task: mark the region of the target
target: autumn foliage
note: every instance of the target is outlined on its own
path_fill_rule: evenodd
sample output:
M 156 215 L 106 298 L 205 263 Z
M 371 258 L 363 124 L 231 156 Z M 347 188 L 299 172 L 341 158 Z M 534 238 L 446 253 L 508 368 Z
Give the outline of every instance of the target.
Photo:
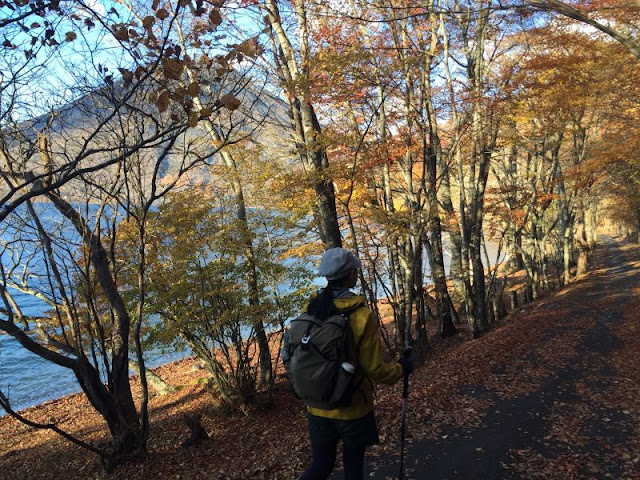
M 532 301 L 587 275 L 602 233 L 638 241 L 640 234 L 640 86 L 639 7 L 610 0 L 445 1 L 435 2 L 258 0 L 235 2 L 204 0 L 77 2 L 64 0 L 0 1 L 0 222 L 1 244 L 0 329 L 26 349 L 73 372 L 109 437 L 75 428 L 73 436 L 40 417 L 31 427 L 54 431 L 100 456 L 108 470 L 143 455 L 156 432 L 154 421 L 167 423 L 176 437 L 176 420 L 148 410 L 155 403 L 145 368 L 145 350 L 186 344 L 204 363 L 209 400 L 192 387 L 199 409 L 209 401 L 262 418 L 255 405 L 276 408 L 279 421 L 300 405 L 289 402 L 278 379 L 278 338 L 287 321 L 303 307 L 307 294 L 318 286 L 313 274 L 318 256 L 326 247 L 345 246 L 364 260 L 359 285 L 371 309 L 380 319 L 380 331 L 390 357 L 413 345 L 424 359 L 435 349 L 469 338 L 482 340 L 513 300 L 514 284 Z M 235 457 L 231 478 L 274 478 L 277 465 L 247 473 Z M 35 315 L 21 306 L 20 294 L 39 299 L 47 308 Z M 0 402 L 6 411 L 28 423 L 29 417 L 13 410 L 0 379 Z M 448 389 L 445 379 L 423 389 L 433 397 Z M 468 366 L 474 346 L 460 346 L 459 361 Z M 139 390 L 133 396 L 130 367 L 141 371 Z M 288 468 L 296 471 L 306 454 L 302 446 Z M 245 427 L 241 420 L 216 418 L 218 423 Z M 151 457 L 166 451 L 151 442 Z M 234 456 L 223 449 L 215 453 L 228 460 Z M 393 417 L 387 404 L 382 417 Z

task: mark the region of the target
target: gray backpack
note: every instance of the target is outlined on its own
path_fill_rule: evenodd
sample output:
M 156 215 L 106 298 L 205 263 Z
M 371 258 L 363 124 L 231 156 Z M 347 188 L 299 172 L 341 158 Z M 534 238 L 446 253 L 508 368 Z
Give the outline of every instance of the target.
M 357 386 L 355 381 L 356 367 L 354 359 L 355 348 L 349 323 L 349 315 L 363 305 L 361 304 L 346 312 L 333 315 L 323 321 L 309 314 L 304 314 L 292 320 L 284 338 L 284 347 L 281 354 L 286 371 L 296 395 L 309 406 L 329 410 L 350 405 L 353 392 Z

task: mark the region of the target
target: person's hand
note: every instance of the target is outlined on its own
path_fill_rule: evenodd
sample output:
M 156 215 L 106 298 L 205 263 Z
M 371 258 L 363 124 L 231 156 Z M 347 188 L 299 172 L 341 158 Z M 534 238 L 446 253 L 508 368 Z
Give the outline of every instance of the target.
M 402 366 L 404 375 L 407 375 L 412 373 L 414 368 L 413 364 L 413 360 L 410 357 L 402 356 L 398 359 L 397 363 L 398 363 Z

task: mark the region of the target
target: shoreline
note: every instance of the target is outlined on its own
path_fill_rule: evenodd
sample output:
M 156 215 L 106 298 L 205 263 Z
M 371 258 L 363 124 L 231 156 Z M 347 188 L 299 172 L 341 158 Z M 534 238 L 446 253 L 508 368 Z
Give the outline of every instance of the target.
M 15 411 L 20 414 L 26 413 L 32 410 L 37 409 L 48 408 L 56 404 L 71 401 L 74 397 L 79 396 L 84 397 L 81 387 L 77 385 L 78 390 L 74 392 L 69 393 L 39 402 L 29 406 L 14 408 Z M 190 353 L 187 356 L 149 367 L 146 369 L 156 372 L 160 370 L 178 368 L 181 363 L 193 362 L 195 363 L 197 359 L 194 354 Z M 136 380 L 139 374 L 130 374 L 129 378 L 132 380 L 132 386 L 139 384 Z M 0 408 L 0 419 L 10 416 L 1 406 Z M 150 385 L 149 390 L 150 396 L 157 396 Z
M 33 409 L 48 407 L 72 398 L 76 396 L 83 396 L 80 386 L 75 382 L 73 383 L 79 390 L 27 406 L 14 409 L 17 413 L 27 412 Z M 160 371 L 164 370 L 173 366 L 178 367 L 180 363 L 187 362 L 198 362 L 198 358 L 191 352 L 186 352 L 184 357 L 153 365 L 147 368 L 147 370 L 152 370 L 166 380 Z M 381 316 L 380 322 L 385 328 L 393 320 L 390 317 L 392 307 L 387 297 L 382 297 L 377 299 L 378 308 Z M 424 284 L 424 289 L 427 294 L 433 291 L 435 285 L 431 282 Z M 139 375 L 133 372 L 129 377 L 132 381 L 132 388 L 137 383 L 135 380 Z M 510 277 L 516 279 L 522 276 L 525 272 L 513 272 Z M 0 419 L 10 416 L 5 410 L 0 407 Z M 279 332 L 279 327 L 267 334 L 270 336 Z M 165 355 L 170 357 L 180 355 L 177 351 Z M 149 386 L 149 393 L 152 397 L 156 396 L 151 386 Z M 466 323 L 461 323 L 458 328 L 466 329 Z M 278 361 L 278 371 L 282 366 Z M 275 349 L 272 354 L 279 354 Z M 162 358 L 162 354 L 155 358 Z M 505 292 L 510 289 L 506 288 Z
M 76 390 L 72 392 L 64 393 L 61 395 L 46 399 L 25 406 L 24 403 L 30 403 L 29 400 L 25 401 L 18 401 L 12 402 L 12 407 L 18 413 L 26 411 L 37 406 L 44 405 L 76 395 L 83 395 L 81 388 L 70 370 L 53 364 L 57 368 L 61 368 L 59 378 L 72 379 L 73 385 Z M 190 358 L 194 354 L 185 351 L 183 356 L 178 352 L 174 352 L 158 355 L 151 360 L 152 365 L 146 368 L 153 371 Z M 0 418 L 9 415 L 4 409 L 0 407 Z M 166 357 L 170 360 L 166 362 L 157 363 L 154 361 L 161 358 Z M 133 379 L 139 375 L 135 373 L 130 373 L 129 377 Z M 23 348 L 20 345 L 16 348 Z M 150 393 L 153 393 L 150 386 Z M 170 359 L 174 357 L 180 357 L 178 358 Z M 56 381 L 55 377 L 52 381 Z M 8 400 L 11 400 L 10 395 Z M 50 376 L 46 378 L 52 378 Z

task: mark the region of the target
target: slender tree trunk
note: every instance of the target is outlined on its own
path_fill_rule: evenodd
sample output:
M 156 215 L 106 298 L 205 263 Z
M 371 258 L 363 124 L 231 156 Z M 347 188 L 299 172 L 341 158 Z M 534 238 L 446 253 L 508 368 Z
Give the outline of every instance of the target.
M 433 92 L 431 87 L 432 77 L 432 63 L 437 43 L 437 17 L 433 13 L 430 17 L 432 30 L 429 52 L 425 54 L 422 71 L 422 90 L 424 125 L 422 152 L 425 169 L 423 175 L 424 189 L 429 207 L 429 214 L 428 229 L 432 255 L 431 262 L 431 271 L 434 283 L 439 330 L 439 335 L 444 338 L 454 335 L 457 331 L 454 325 L 457 321 L 457 313 L 449 295 L 446 274 L 444 266 L 442 231 L 440 209 L 438 198 L 438 166 L 444 164 L 433 100 Z M 440 172 L 441 176 L 447 178 L 445 196 L 453 214 L 453 209 L 448 188 L 448 172 Z M 458 237 L 458 233 L 453 229 L 452 238 Z
M 571 279 L 571 275 L 570 271 L 573 254 L 572 249 L 572 237 L 571 233 L 573 220 L 570 210 L 570 200 L 565 188 L 563 177 L 562 167 L 559 165 L 556 176 L 557 184 L 557 189 L 560 200 L 560 230 L 562 250 L 563 283 L 568 284 Z
M 327 171 L 329 165 L 325 147 L 321 139 L 321 128 L 310 100 L 309 83 L 309 67 L 310 69 L 306 9 L 303 0 L 295 0 L 294 5 L 297 17 L 299 36 L 299 57 L 295 52 L 281 19 L 280 10 L 277 0 L 265 0 L 265 7 L 272 40 L 276 47 L 278 72 L 283 82 L 290 108 L 293 128 L 300 152 L 300 157 L 306 170 L 310 176 L 316 198 L 316 218 L 320 236 L 326 248 L 341 247 L 342 241 L 338 220 L 333 182 Z
M 577 249 L 578 256 L 575 276 L 579 277 L 583 275 L 587 272 L 589 247 L 586 235 L 585 218 L 585 210 L 581 199 L 579 199 L 576 214 L 576 226 L 574 239 Z
M 475 338 L 478 334 L 478 326 L 474 314 L 474 298 L 469 269 L 470 263 L 469 246 L 470 234 L 469 223 L 467 219 L 467 193 L 468 187 L 465 178 L 465 169 L 461 144 L 462 119 L 458 114 L 456 92 L 454 86 L 454 80 L 449 68 L 449 44 L 444 15 L 440 14 L 442 40 L 445 58 L 444 67 L 452 112 L 452 117 L 455 128 L 454 135 L 452 140 L 453 156 L 457 171 L 459 215 L 458 215 L 460 238 L 460 243 L 452 241 L 452 262 L 459 257 L 459 262 L 452 263 L 452 275 L 459 291 L 464 300 L 463 304 L 471 334 Z M 459 276 L 454 271 L 459 267 Z
M 256 263 L 252 234 L 247 217 L 244 190 L 236 160 L 228 149 L 221 149 L 219 153 L 229 173 L 228 179 L 234 198 L 237 219 L 240 227 L 247 266 L 247 281 L 248 301 L 256 316 L 253 320 L 259 351 L 260 379 L 259 386 L 270 391 L 273 381 L 273 367 L 269 343 L 260 311 L 260 301 L 258 283 L 258 269 Z M 213 143 L 217 145 L 224 145 L 225 140 L 211 120 L 202 120 L 202 124 Z M 186 52 L 187 46 L 183 34 L 181 25 L 175 24 L 183 47 Z M 197 94 L 194 98 L 194 105 L 200 110 L 202 109 L 202 100 Z M 186 71 L 190 81 L 195 83 L 196 79 L 192 70 L 187 67 Z

